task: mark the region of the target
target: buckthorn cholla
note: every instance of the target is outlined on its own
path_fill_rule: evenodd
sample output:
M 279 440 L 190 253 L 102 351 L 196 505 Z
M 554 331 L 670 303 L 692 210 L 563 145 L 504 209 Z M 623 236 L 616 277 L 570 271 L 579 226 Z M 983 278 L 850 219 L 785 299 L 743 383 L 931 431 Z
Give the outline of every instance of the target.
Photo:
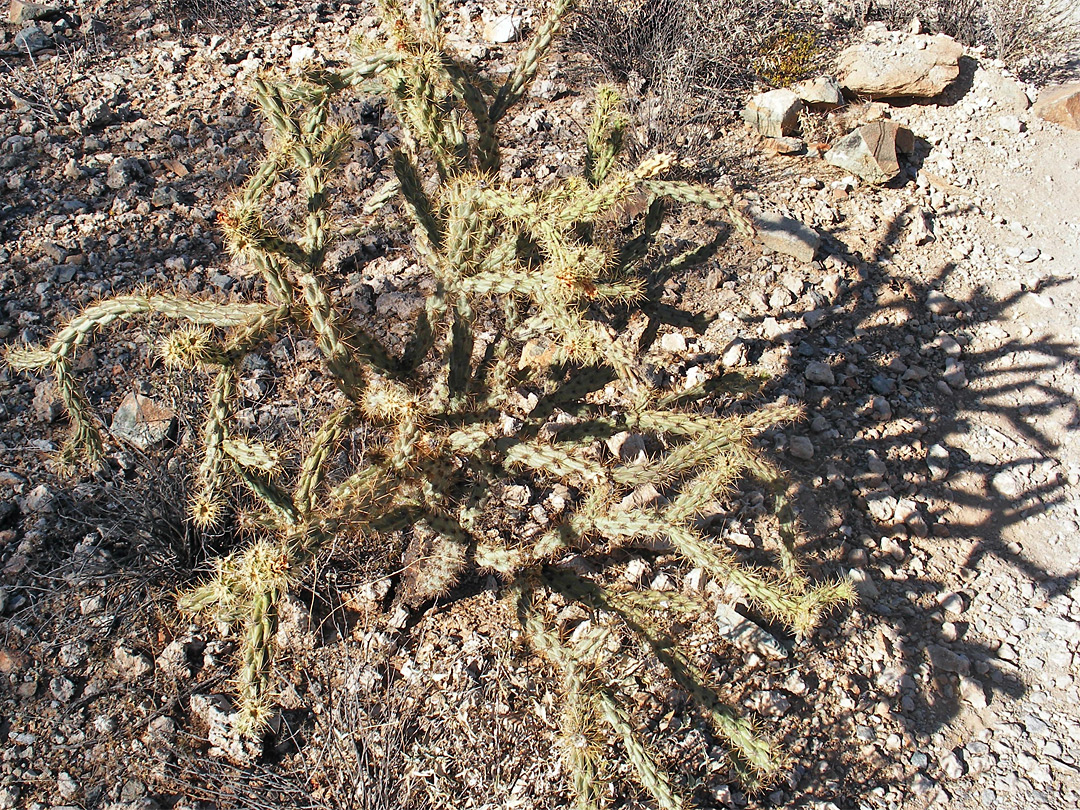
M 15 369 L 52 370 L 75 430 L 61 454 L 66 464 L 98 459 L 105 445 L 98 423 L 72 371 L 72 357 L 94 332 L 136 317 L 156 315 L 180 324 L 158 347 L 167 365 L 210 375 L 208 406 L 189 517 L 204 528 L 222 521 L 237 486 L 253 495 L 242 525 L 258 528 L 256 540 L 217 561 L 210 581 L 182 596 L 182 607 L 239 628 L 242 638 L 237 686 L 240 729 L 257 736 L 272 716 L 276 606 L 303 577 L 315 553 L 330 541 L 361 537 L 369 549 L 390 531 L 406 531 L 424 545 L 400 581 L 412 604 L 446 594 L 471 571 L 496 571 L 517 603 L 520 622 L 533 647 L 564 674 L 566 757 L 580 808 L 602 804 L 601 728 L 610 727 L 645 786 L 664 809 L 683 806 L 676 787 L 638 737 L 619 692 L 600 667 L 609 631 L 601 625 L 569 637 L 545 619 L 541 595 L 554 592 L 610 617 L 639 638 L 730 746 L 733 766 L 753 786 L 782 769 L 783 756 L 753 722 L 723 704 L 659 619 L 666 614 L 704 614 L 705 602 L 679 593 L 615 589 L 559 563 L 571 552 L 604 560 L 617 548 L 664 539 L 686 562 L 739 589 L 761 613 L 801 634 L 810 633 L 826 610 L 853 597 L 848 582 L 809 583 L 795 560 L 791 519 L 776 472 L 751 448 L 755 432 L 800 416 L 797 407 L 774 407 L 723 417 L 677 408 L 696 393 L 655 391 L 642 374 L 637 347 L 610 326 L 610 311 L 634 306 L 645 289 L 634 269 L 646 258 L 672 201 L 722 212 L 741 231 L 750 228 L 729 194 L 666 178 L 674 159 L 658 154 L 629 169 L 616 168 L 624 127 L 615 90 L 601 87 L 587 137 L 583 173 L 537 189 L 510 188 L 500 177 L 499 123 L 523 97 L 568 8 L 568 0 L 555 1 L 510 74 L 498 84 L 454 56 L 442 40 L 437 6 L 422 0 L 419 25 L 388 0 L 382 5 L 390 37 L 380 48 L 358 43 L 356 62 L 341 70 L 312 70 L 298 82 L 256 81 L 255 91 L 277 143 L 248 182 L 226 205 L 220 220 L 230 251 L 260 272 L 266 289 L 263 303 L 221 304 L 162 293 L 117 297 L 86 308 L 44 348 L 13 349 L 6 358 Z M 370 229 L 391 202 L 412 222 L 412 246 L 433 283 L 407 349 L 396 356 L 334 302 L 328 251 L 337 238 Z M 235 422 L 238 368 L 245 355 L 290 332 L 314 338 L 340 403 L 307 440 L 300 464 L 283 471 L 278 450 L 244 439 Z M 350 143 L 349 129 L 330 120 L 333 101 L 370 81 L 381 82 L 407 135 L 393 158 L 394 179 L 369 195 L 359 222 L 336 222 L 330 212 L 336 165 Z M 774 490 L 780 522 L 775 568 L 742 563 L 698 527 L 698 519 L 746 475 L 764 478 Z M 522 481 L 539 490 L 560 485 L 569 496 L 561 514 L 536 536 L 487 530 L 497 491 Z M 270 225 L 263 207 L 286 176 L 302 191 L 301 217 L 285 229 Z M 624 463 L 595 452 L 602 441 L 626 432 L 642 435 L 654 454 L 648 460 Z M 344 439 L 361 424 L 371 436 L 359 467 L 330 481 L 330 465 Z M 600 222 L 630 200 L 645 203 L 640 223 L 630 237 L 613 238 Z M 660 497 L 643 506 L 625 505 L 625 496 L 648 484 Z M 530 408 L 511 395 L 524 385 L 538 394 Z M 484 311 L 483 341 L 474 324 Z M 517 429 L 502 427 L 512 411 Z

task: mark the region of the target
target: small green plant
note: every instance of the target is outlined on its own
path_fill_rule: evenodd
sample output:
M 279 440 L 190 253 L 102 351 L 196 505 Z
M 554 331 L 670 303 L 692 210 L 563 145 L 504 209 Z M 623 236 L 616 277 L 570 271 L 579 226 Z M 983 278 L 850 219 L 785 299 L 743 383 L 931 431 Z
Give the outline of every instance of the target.
M 73 356 L 94 332 L 136 317 L 155 314 L 180 323 L 158 347 L 166 364 L 210 376 L 208 406 L 190 514 L 201 527 L 220 523 L 237 487 L 248 491 L 246 523 L 258 531 L 251 544 L 217 560 L 209 580 L 181 596 L 182 607 L 238 628 L 242 638 L 237 685 L 240 730 L 257 736 L 274 710 L 274 642 L 278 604 L 306 575 L 319 548 L 347 540 L 376 550 L 391 531 L 404 531 L 426 545 L 401 580 L 410 602 L 448 594 L 469 571 L 489 570 L 502 576 L 531 645 L 561 671 L 565 686 L 564 737 L 578 808 L 604 804 L 598 741 L 606 725 L 661 808 L 683 807 L 677 786 L 640 739 L 617 687 L 603 674 L 607 643 L 617 625 L 634 635 L 698 705 L 715 734 L 728 742 L 734 767 L 749 786 L 759 785 L 782 769 L 785 757 L 755 723 L 722 702 L 667 628 L 666 614 L 705 615 L 704 601 L 677 593 L 616 589 L 560 563 L 573 552 L 602 561 L 618 548 L 665 540 L 682 560 L 741 590 L 763 615 L 808 634 L 828 609 L 853 598 L 846 581 L 812 584 L 797 565 L 791 516 L 776 472 L 751 447 L 755 432 L 801 416 L 797 407 L 775 407 L 726 416 L 708 415 L 684 407 L 702 393 L 657 391 L 642 374 L 638 348 L 612 327 L 612 313 L 634 305 L 645 291 L 638 274 L 672 202 L 724 212 L 739 229 L 750 227 L 728 193 L 664 178 L 674 159 L 658 154 L 627 170 L 617 166 L 623 126 L 616 92 L 600 88 L 586 142 L 583 173 L 538 189 L 511 188 L 499 179 L 499 124 L 524 95 L 570 4 L 557 0 L 507 77 L 496 83 L 452 55 L 441 38 L 438 8 L 429 0 L 420 3 L 421 23 L 414 24 L 392 0 L 383 0 L 387 40 L 378 47 L 358 46 L 358 60 L 342 70 L 312 70 L 298 83 L 260 81 L 254 86 L 277 143 L 247 184 L 226 205 L 220 219 L 230 250 L 262 273 L 266 302 L 225 305 L 166 294 L 122 296 L 90 306 L 58 332 L 48 347 L 10 350 L 6 358 L 15 369 L 52 370 L 74 429 L 61 455 L 66 464 L 97 460 L 104 451 L 102 431 L 72 371 Z M 434 284 L 405 351 L 394 355 L 335 301 L 329 251 L 337 239 L 370 227 L 392 205 L 410 221 L 413 248 Z M 249 442 L 235 426 L 237 369 L 244 355 L 289 332 L 312 336 L 340 402 L 309 439 L 299 464 L 290 467 L 281 460 L 298 450 Z M 336 166 L 351 140 L 348 128 L 331 121 L 333 100 L 368 81 L 381 81 L 407 134 L 393 158 L 394 179 L 369 196 L 360 222 L 342 223 L 331 215 Z M 775 567 L 743 563 L 698 527 L 698 520 L 746 474 L 774 486 L 780 522 Z M 541 492 L 562 484 L 566 508 L 538 535 L 519 534 L 497 495 L 523 481 Z M 553 592 L 611 620 L 570 636 L 544 613 L 541 596 Z M 275 185 L 287 180 L 302 190 L 302 216 L 286 228 L 272 227 L 266 210 Z M 624 238 L 602 225 L 605 215 L 641 194 L 649 203 L 636 232 Z M 361 464 L 343 476 L 330 473 L 340 445 L 361 424 L 370 436 Z M 639 434 L 649 445 L 648 461 L 625 462 L 603 455 L 604 441 L 623 433 Z M 659 497 L 646 506 L 625 505 L 626 496 L 648 485 Z M 524 386 L 537 394 L 528 408 L 512 394 Z M 685 267 L 702 254 L 694 250 L 674 260 Z
M 784 28 L 772 35 L 765 43 L 761 53 L 754 61 L 754 68 L 760 77 L 773 86 L 782 87 L 809 76 L 818 66 L 822 58 L 822 49 L 814 32 L 794 29 Z

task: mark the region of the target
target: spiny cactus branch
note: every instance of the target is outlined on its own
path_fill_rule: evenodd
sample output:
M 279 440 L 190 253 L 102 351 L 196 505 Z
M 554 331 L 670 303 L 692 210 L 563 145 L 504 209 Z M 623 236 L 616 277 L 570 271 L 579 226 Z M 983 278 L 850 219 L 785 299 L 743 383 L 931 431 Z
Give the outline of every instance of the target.
M 555 0 L 542 23 L 538 26 L 526 48 L 522 53 L 515 67 L 500 89 L 491 108 L 490 117 L 493 122 L 498 122 L 514 105 L 520 101 L 526 89 L 535 77 L 541 63 L 547 54 L 565 16 L 572 4 L 573 0 Z
M 608 688 L 583 676 L 575 659 L 544 623 L 532 604 L 532 588 L 519 579 L 517 586 L 519 618 L 525 628 L 531 643 L 566 675 L 596 708 L 598 714 L 612 729 L 620 739 L 629 760 L 634 767 L 640 782 L 664 810 L 682 810 L 686 802 L 674 792 L 670 776 L 661 769 L 635 732 L 626 712 Z

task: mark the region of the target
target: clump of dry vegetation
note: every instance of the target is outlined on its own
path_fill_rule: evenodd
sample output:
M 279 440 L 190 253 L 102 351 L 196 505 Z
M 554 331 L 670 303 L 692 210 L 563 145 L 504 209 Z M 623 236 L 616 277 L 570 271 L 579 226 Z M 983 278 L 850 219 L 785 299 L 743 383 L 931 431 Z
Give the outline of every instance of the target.
M 967 45 L 985 46 L 989 55 L 1027 73 L 1037 74 L 1051 67 L 1053 63 L 1080 47 L 1080 14 L 1070 0 L 962 0 L 950 3 L 945 0 L 903 0 L 886 5 L 868 4 L 860 21 L 881 20 L 894 29 L 906 28 L 915 17 L 929 31 L 946 34 Z
M 593 55 L 608 78 L 627 87 L 635 134 L 644 147 L 677 148 L 690 155 L 703 144 L 700 134 L 717 125 L 725 111 L 738 107 L 747 88 L 758 82 L 782 85 L 806 77 L 820 64 L 825 34 L 815 16 L 787 0 L 765 0 L 744 4 L 723 3 L 718 0 L 642 0 L 630 3 L 590 0 L 579 7 L 570 37 L 572 42 Z

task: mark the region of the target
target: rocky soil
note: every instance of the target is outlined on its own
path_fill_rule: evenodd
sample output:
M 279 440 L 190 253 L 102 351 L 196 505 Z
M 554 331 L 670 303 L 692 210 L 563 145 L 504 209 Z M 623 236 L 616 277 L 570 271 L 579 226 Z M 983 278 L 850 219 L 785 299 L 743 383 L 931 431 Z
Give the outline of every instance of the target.
M 1076 699 L 1080 670 L 1080 443 L 1076 442 L 1080 323 L 1080 133 L 1038 119 L 1028 104 L 1039 92 L 970 50 L 945 94 L 919 103 L 852 105 L 850 116 L 892 120 L 916 136 L 895 180 L 872 186 L 816 156 L 776 154 L 733 115 L 714 141 L 736 186 L 761 213 L 797 219 L 818 246 L 729 241 L 705 267 L 664 280 L 649 318 L 660 327 L 648 360 L 673 382 L 691 384 L 716 367 L 769 375 L 763 398 L 806 403 L 806 423 L 764 436 L 766 450 L 790 472 L 815 575 L 849 574 L 859 586 L 861 603 L 803 642 L 770 633 L 734 611 L 716 586 L 644 552 L 613 561 L 619 575 L 659 587 L 701 590 L 718 602 L 718 626 L 694 628 L 720 682 L 784 741 L 795 763 L 784 781 L 759 795 L 745 796 L 678 700 L 653 680 L 646 660 L 635 673 L 648 734 L 704 807 L 1069 808 L 1080 805 L 1080 713 Z M 78 358 L 94 402 L 123 439 L 105 469 L 82 481 L 60 480 L 47 463 L 64 430 L 61 408 L 47 381 L 0 371 L 0 807 L 563 807 L 567 800 L 559 759 L 555 684 L 512 631 L 514 619 L 493 578 L 477 581 L 458 600 L 417 613 L 382 613 L 390 581 L 333 558 L 314 592 L 297 593 L 278 640 L 291 659 L 275 733 L 263 750 L 237 740 L 228 723 L 232 643 L 176 614 L 174 597 L 204 543 L 182 526 L 184 446 L 197 426 L 195 382 L 169 374 L 153 359 L 154 328 L 115 330 Z M 221 299 L 248 297 L 257 284 L 224 256 L 215 223 L 218 207 L 256 162 L 264 137 L 247 86 L 261 70 L 288 71 L 308 59 L 344 58 L 350 32 L 377 26 L 369 4 L 297 4 L 267 11 L 265 21 L 212 33 L 178 31 L 158 9 L 79 1 L 74 10 L 3 29 L 0 123 L 0 342 L 44 340 L 56 324 L 96 298 L 148 286 Z M 594 69 L 583 55 L 564 51 L 549 60 L 524 111 L 509 123 L 507 175 L 540 183 L 579 154 Z M 249 359 L 243 382 L 251 428 L 284 435 L 301 430 L 317 373 L 314 346 L 299 341 Z M 387 235 L 342 247 L 343 294 L 403 335 L 419 299 L 405 252 Z M 346 191 L 358 195 L 385 178 L 396 129 L 379 98 L 360 96 L 339 114 L 355 125 L 358 143 L 345 170 Z M 454 6 L 462 49 L 490 65 L 505 63 L 517 45 L 491 43 L 509 6 L 495 2 Z M 748 486 L 719 520 L 729 543 L 752 548 L 758 541 L 764 494 Z M 631 788 L 619 788 L 616 806 L 648 806 Z M 537 158 L 526 146 L 539 134 L 552 146 Z M 154 449 L 173 437 L 179 449 Z

